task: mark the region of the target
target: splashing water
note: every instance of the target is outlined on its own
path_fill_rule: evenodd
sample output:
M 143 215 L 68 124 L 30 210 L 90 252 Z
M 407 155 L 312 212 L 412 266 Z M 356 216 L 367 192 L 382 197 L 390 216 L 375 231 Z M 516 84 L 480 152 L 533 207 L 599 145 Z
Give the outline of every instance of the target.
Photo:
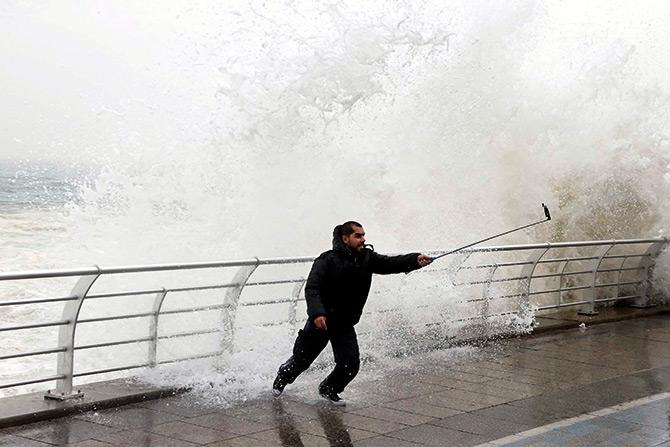
M 84 245 L 63 262 L 116 262 L 305 254 L 327 245 L 333 224 L 352 217 L 364 222 L 373 241 L 384 251 L 445 247 L 530 220 L 538 214 L 538 204 L 545 200 L 556 208 L 555 226 L 509 240 L 572 239 L 655 235 L 668 221 L 663 211 L 668 189 L 667 87 L 648 66 L 663 44 L 631 26 L 623 26 L 617 35 L 595 9 L 584 9 L 583 28 L 570 21 L 553 2 L 491 3 L 484 11 L 462 1 L 445 6 L 438 2 L 405 2 L 391 8 L 385 2 L 269 5 L 252 2 L 185 11 L 178 22 L 200 22 L 201 30 L 184 64 L 204 64 L 213 73 L 209 94 L 216 99 L 209 118 L 209 141 L 147 147 L 101 156 L 104 171 L 83 192 L 83 203 L 69 209 L 73 232 Z M 629 12 L 624 1 L 621 11 L 611 13 L 616 24 Z M 660 19 L 644 16 L 652 28 Z
M 64 232 L 48 248 L 36 247 L 28 265 L 121 264 L 315 254 L 329 248 L 330 232 L 336 223 L 353 218 L 365 224 L 369 239 L 382 253 L 452 247 L 541 217 L 540 202 L 549 203 L 555 216 L 551 224 L 501 239 L 502 243 L 655 236 L 669 225 L 670 170 L 668 56 L 670 6 L 660 2 L 642 10 L 633 2 L 576 2 L 536 1 L 472 3 L 419 0 L 402 2 L 331 1 L 314 3 L 206 2 L 194 6 L 135 4 L 137 23 L 128 24 L 123 13 L 104 3 L 77 13 L 87 17 L 79 32 L 93 37 L 99 46 L 128 50 L 127 64 L 101 79 L 115 89 L 88 102 L 81 120 L 97 131 L 85 133 L 70 120 L 49 119 L 49 123 L 61 123 L 59 138 L 67 149 L 95 166 L 96 175 L 81 183 L 79 197 L 59 210 Z M 263 383 L 288 351 L 272 345 L 235 360 L 241 370 Z M 379 288 L 385 299 L 394 294 L 409 315 L 413 313 L 417 293 L 431 297 L 433 283 L 424 290 Z M 120 89 L 112 76 L 143 71 Z M 128 40 L 110 40 L 116 26 L 130 28 Z M 68 26 L 82 21 L 67 10 L 57 12 Z M 84 82 L 76 88 L 87 95 L 93 88 Z M 390 342 L 382 337 L 372 339 L 371 346 Z M 132 37 L 151 36 L 139 41 L 133 53 Z M 659 267 L 659 277 L 669 270 L 666 260 Z M 1 20 L 22 18 L 10 11 Z M 38 7 L 22 6 L 36 17 Z M 514 322 L 523 331 L 530 321 Z

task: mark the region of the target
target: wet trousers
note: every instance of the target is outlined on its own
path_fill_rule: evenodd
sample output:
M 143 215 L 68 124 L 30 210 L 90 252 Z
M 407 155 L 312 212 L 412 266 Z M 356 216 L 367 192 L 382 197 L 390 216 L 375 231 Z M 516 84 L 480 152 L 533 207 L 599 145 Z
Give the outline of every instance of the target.
M 312 321 L 307 321 L 304 329 L 300 330 L 296 339 L 293 349 L 293 355 L 279 368 L 278 376 L 284 384 L 293 383 L 298 376 L 307 369 L 323 350 L 330 340 L 334 356 L 335 368 L 320 385 L 320 391 L 324 390 L 339 393 L 351 382 L 359 371 L 360 359 L 356 333 L 353 327 L 341 329 L 330 329 L 326 331 L 317 328 Z

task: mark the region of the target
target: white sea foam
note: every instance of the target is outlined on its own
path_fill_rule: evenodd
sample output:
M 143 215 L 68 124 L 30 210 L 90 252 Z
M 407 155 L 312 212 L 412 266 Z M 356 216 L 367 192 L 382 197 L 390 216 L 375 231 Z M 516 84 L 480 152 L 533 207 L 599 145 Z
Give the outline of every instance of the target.
M 83 109 L 101 112 L 58 121 L 66 149 L 95 165 L 97 174 L 81 184 L 79 199 L 52 213 L 57 231 L 34 227 L 45 219 L 10 223 L 17 233 L 42 238 L 27 250 L 12 245 L 2 269 L 100 264 L 104 265 L 315 254 L 328 248 L 333 225 L 351 218 L 361 221 L 379 252 L 398 252 L 450 247 L 542 217 L 539 202 L 549 203 L 555 219 L 550 223 L 497 241 L 503 243 L 654 236 L 669 225 L 670 147 L 668 140 L 668 29 L 665 22 L 670 6 L 660 2 L 643 9 L 635 2 L 496 1 L 487 3 L 418 1 L 400 2 L 324 2 L 312 3 L 206 2 L 195 5 L 132 6 L 157 39 L 133 27 L 137 49 L 111 28 L 130 26 L 113 6 L 106 15 L 84 9 L 85 21 L 67 9 L 42 12 L 39 4 L 21 6 L 34 15 L 6 14 L 0 20 L 34 21 L 52 14 L 83 33 L 96 36 L 102 49 L 122 49 L 129 63 L 118 68 L 106 61 L 104 74 L 96 72 L 111 90 L 93 94 L 94 87 L 83 82 L 74 89 L 86 99 Z M 424 347 L 415 340 L 431 340 L 409 328 L 389 338 L 386 328 L 413 327 L 429 318 L 459 317 L 458 292 L 438 281 L 409 280 L 377 280 L 369 309 L 395 304 L 401 309 L 391 317 L 367 316 L 372 336 L 363 336 L 367 356 L 379 351 L 388 357 Z M 160 380 L 227 387 L 245 396 L 262 385 L 289 352 L 288 330 L 268 333 L 250 324 L 249 343 L 231 355 L 228 372 L 199 376 L 188 367 L 178 366 Z M 493 331 L 528 330 L 532 315 L 492 325 Z M 665 255 L 658 268 L 659 287 L 666 287 L 670 265 Z M 120 90 L 116 79 L 143 69 L 143 74 Z M 439 329 L 438 337 L 459 337 L 458 326 Z M 189 351 L 187 341 L 163 346 L 177 353 Z M 100 310 L 109 313 L 128 305 L 117 303 Z M 192 295 L 183 304 L 200 302 Z
M 530 233 L 513 235 L 507 241 L 583 239 L 656 235 L 666 224 L 669 152 L 667 140 L 667 86 L 653 67 L 667 62 L 661 47 L 668 41 L 648 36 L 649 32 L 631 25 L 611 28 L 633 13 L 655 30 L 663 11 L 632 11 L 626 1 L 609 12 L 583 7 L 580 22 L 590 31 L 587 39 L 554 2 L 489 3 L 486 8 L 463 2 L 423 2 L 398 4 L 342 2 L 310 5 L 211 5 L 185 10 L 178 23 L 203 20 L 191 49 L 205 53 L 198 60 L 217 72 L 209 85 L 216 100 L 209 123 L 210 139 L 176 147 L 170 143 L 102 154 L 103 171 L 83 193 L 83 204 L 71 208 L 69 218 L 81 247 L 62 255 L 62 262 L 134 262 L 305 254 L 328 246 L 332 224 L 353 217 L 365 223 L 370 239 L 382 252 L 445 247 L 531 220 L 540 214 L 539 202 L 550 203 L 556 222 Z M 195 53 L 183 61 L 187 68 Z

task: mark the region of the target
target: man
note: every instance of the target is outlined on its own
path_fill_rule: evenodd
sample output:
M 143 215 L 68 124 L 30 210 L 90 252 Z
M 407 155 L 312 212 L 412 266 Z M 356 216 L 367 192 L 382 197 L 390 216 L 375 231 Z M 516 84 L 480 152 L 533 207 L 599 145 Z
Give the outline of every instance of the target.
M 416 253 L 397 256 L 386 256 L 378 254 L 365 244 L 365 231 L 360 223 L 349 221 L 335 227 L 333 234 L 333 249 L 322 253 L 314 262 L 305 286 L 308 318 L 304 329 L 300 330 L 294 345 L 293 354 L 279 369 L 272 392 L 275 397 L 280 396 L 286 385 L 291 383 L 308 368 L 330 341 L 335 359 L 335 368 L 319 386 L 319 395 L 337 405 L 345 405 L 339 395 L 356 375 L 359 369 L 359 350 L 354 327 L 360 319 L 370 288 L 373 273 L 383 274 L 406 273 L 427 265 L 433 260 L 428 256 Z

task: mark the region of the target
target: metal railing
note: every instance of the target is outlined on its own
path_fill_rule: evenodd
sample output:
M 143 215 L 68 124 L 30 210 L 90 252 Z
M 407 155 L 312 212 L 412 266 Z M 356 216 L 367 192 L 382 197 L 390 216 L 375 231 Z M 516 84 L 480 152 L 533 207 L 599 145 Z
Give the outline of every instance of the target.
M 156 366 L 163 364 L 218 356 L 233 349 L 235 343 L 236 315 L 241 308 L 285 305 L 287 319 L 263 324 L 268 326 L 286 324 L 293 328 L 303 320 L 297 314 L 308 269 L 313 257 L 238 260 L 234 261 L 84 268 L 0 273 L 0 284 L 69 278 L 77 280 L 69 295 L 0 301 L 0 309 L 64 303 L 60 317 L 47 321 L 0 327 L 0 333 L 5 334 L 52 327 L 58 327 L 58 342 L 52 347 L 0 355 L 0 362 L 57 354 L 56 374 L 0 384 L 3 389 L 56 381 L 55 391 L 48 391 L 47 397 L 62 399 L 82 396 L 72 387 L 75 378 Z M 438 262 L 407 277 L 406 281 L 424 281 L 434 276 L 439 292 L 452 303 L 464 303 L 472 308 L 471 315 L 459 315 L 461 320 L 487 320 L 503 314 L 543 311 L 578 306 L 583 314 L 597 314 L 597 304 L 626 300 L 637 306 L 649 306 L 652 293 L 651 281 L 656 257 L 668 244 L 667 238 L 591 241 L 498 246 L 467 249 L 453 256 L 451 264 Z M 83 371 L 75 370 L 75 353 L 86 350 L 109 348 L 145 342 L 148 347 L 145 361 Z M 132 319 L 148 319 L 145 336 L 76 344 L 76 332 L 79 326 Z M 154 275 L 165 271 L 175 276 L 179 271 L 227 270 L 229 278 L 224 281 L 199 280 L 198 284 L 135 288 L 138 275 Z M 158 344 L 162 340 L 197 336 L 216 333 L 221 339 L 219 350 L 166 359 L 158 355 Z M 125 298 L 151 297 L 151 310 L 83 318 L 80 314 L 83 304 L 94 300 Z M 194 327 L 186 331 L 160 334 L 161 317 L 219 311 L 219 325 L 213 328 Z M 223 292 L 217 302 L 165 310 L 166 297 L 181 293 L 202 291 Z M 253 300 L 241 300 L 243 291 L 264 286 L 288 287 L 286 294 Z M 288 277 L 250 280 L 260 266 L 275 270 L 283 265 L 297 266 Z M 117 280 L 112 290 L 94 291 L 100 280 L 115 275 L 131 275 Z M 198 276 L 191 272 L 189 278 Z

